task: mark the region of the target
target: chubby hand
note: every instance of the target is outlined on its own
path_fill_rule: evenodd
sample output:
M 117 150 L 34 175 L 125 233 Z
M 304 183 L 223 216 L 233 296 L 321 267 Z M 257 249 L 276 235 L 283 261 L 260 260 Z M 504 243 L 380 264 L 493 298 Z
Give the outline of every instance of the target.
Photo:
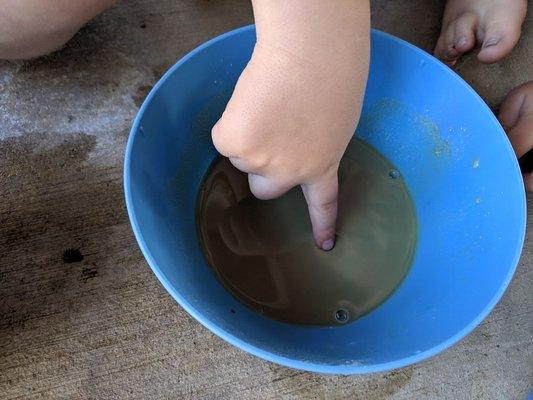
M 533 80 L 520 85 L 509 92 L 505 99 L 500 107 L 498 118 L 507 133 L 517 157 L 520 158 L 533 149 Z M 533 192 L 533 172 L 524 172 L 523 175 L 525 186 L 528 192 Z
M 368 30 L 359 39 L 355 36 L 338 38 L 337 43 L 326 50 L 320 50 L 328 45 L 309 39 L 279 41 L 272 35 L 264 35 L 258 28 L 258 40 L 252 58 L 240 77 L 233 94 L 221 118 L 212 130 L 213 141 L 218 151 L 229 158 L 235 167 L 248 174 L 250 189 L 257 198 L 268 199 L 278 197 L 293 187 L 300 185 L 307 201 L 316 245 L 324 250 L 329 250 L 334 246 L 338 185 L 337 172 L 340 160 L 353 134 L 358 122 L 368 67 Z

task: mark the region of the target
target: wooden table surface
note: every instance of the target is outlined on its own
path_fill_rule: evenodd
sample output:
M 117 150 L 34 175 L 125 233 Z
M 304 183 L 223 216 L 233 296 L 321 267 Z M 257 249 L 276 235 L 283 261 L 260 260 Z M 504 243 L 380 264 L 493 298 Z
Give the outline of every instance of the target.
M 125 211 L 122 186 L 122 161 L 130 123 L 146 93 L 168 67 L 189 50 L 217 34 L 252 22 L 251 5 L 245 0 L 210 1 L 204 0 L 124 1 L 89 24 L 61 51 L 47 57 L 25 62 L 0 62 L 0 399 L 209 398 L 292 398 L 409 399 L 416 398 L 491 399 L 523 399 L 533 383 L 531 267 L 533 262 L 530 229 L 518 270 L 505 296 L 484 323 L 458 345 L 421 364 L 388 373 L 348 377 L 326 376 L 287 369 L 255 358 L 223 342 L 189 317 L 168 295 L 147 266 L 134 239 Z M 532 77 L 533 25 L 529 16 L 519 45 L 506 61 L 490 66 L 480 65 L 472 55 L 465 58 L 456 69 L 495 107 L 510 88 Z M 430 50 L 438 35 L 443 4 L 418 0 L 400 1 L 373 1 L 373 25 Z

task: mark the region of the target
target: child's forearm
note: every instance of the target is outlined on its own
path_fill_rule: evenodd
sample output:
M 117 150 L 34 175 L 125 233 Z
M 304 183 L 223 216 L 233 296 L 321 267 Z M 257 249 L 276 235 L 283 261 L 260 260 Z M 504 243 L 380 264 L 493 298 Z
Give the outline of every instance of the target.
M 331 63 L 335 63 L 336 74 L 344 71 L 348 74 L 354 74 L 354 64 L 361 67 L 356 69 L 366 79 L 369 54 L 370 10 L 369 0 L 341 0 L 335 1 L 313 0 L 252 0 L 257 32 L 258 43 L 277 47 L 301 57 L 307 62 L 319 64 L 327 63 L 323 66 L 326 71 Z

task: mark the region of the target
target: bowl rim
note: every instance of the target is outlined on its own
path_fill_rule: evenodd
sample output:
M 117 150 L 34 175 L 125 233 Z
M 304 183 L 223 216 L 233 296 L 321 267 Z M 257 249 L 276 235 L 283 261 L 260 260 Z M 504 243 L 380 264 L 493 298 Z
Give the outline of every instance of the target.
M 382 372 L 408 366 L 423 361 L 436 355 L 460 341 L 477 327 L 491 312 L 504 294 L 515 272 L 520 259 L 525 237 L 527 216 L 526 197 L 524 189 L 521 197 L 522 207 L 521 235 L 516 247 L 514 257 L 506 276 L 500 287 L 493 297 L 475 318 L 454 335 L 438 345 L 414 355 L 389 362 L 374 364 L 324 364 L 300 360 L 277 355 L 237 338 L 208 319 L 183 297 L 168 280 L 158 266 L 142 234 L 133 205 L 130 177 L 132 158 L 132 147 L 139 129 L 142 117 L 148 105 L 159 89 L 173 73 L 189 60 L 207 48 L 218 42 L 239 34 L 256 29 L 254 24 L 232 30 L 215 37 L 195 48 L 176 62 L 155 84 L 143 102 L 133 122 L 127 143 L 124 160 L 124 171 L 123 176 L 125 200 L 130 223 L 139 246 L 150 267 L 164 288 L 185 311 L 192 316 L 206 328 L 227 342 L 238 348 L 263 359 L 292 368 L 318 373 L 333 374 L 360 374 Z M 507 139 L 507 151 L 515 160 L 517 171 L 519 167 L 510 143 L 497 119 L 485 102 L 480 97 L 462 78 L 440 61 L 421 49 L 403 40 L 392 35 L 372 28 L 372 36 L 386 38 L 417 53 L 427 61 L 435 62 L 448 74 L 471 93 L 480 106 L 498 126 L 501 134 Z M 519 186 L 524 187 L 520 174 L 516 174 L 520 181 Z

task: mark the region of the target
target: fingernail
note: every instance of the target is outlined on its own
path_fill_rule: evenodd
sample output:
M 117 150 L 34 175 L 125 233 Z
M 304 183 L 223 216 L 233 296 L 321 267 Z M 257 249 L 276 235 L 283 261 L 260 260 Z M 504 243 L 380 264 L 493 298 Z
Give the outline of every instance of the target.
M 332 239 L 328 239 L 322 243 L 322 249 L 325 251 L 330 251 L 334 246 L 334 241 Z
M 462 37 L 460 38 L 459 38 L 457 42 L 456 47 L 461 47 L 465 45 L 466 45 L 467 41 L 466 37 Z
M 497 44 L 500 42 L 500 38 L 491 38 L 484 42 L 483 46 L 484 48 L 496 45 Z

